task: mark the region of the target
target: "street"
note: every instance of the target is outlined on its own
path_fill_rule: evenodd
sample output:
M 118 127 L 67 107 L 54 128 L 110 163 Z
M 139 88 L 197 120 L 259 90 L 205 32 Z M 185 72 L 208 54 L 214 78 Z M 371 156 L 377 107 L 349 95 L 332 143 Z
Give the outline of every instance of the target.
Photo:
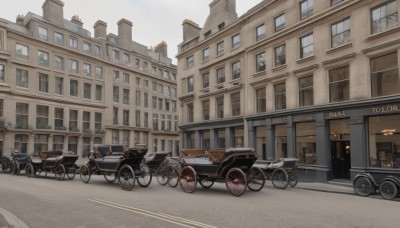
M 23 175 L 15 176 L 0 173 L 0 208 L 12 213 L 30 227 L 97 227 L 246 227 L 396 227 L 400 224 L 399 211 L 400 206 L 399 201 L 388 201 L 373 197 L 364 198 L 353 195 L 337 194 L 305 190 L 298 188 L 282 190 L 274 189 L 268 180 L 266 187 L 259 192 L 246 191 L 242 197 L 234 197 L 226 189 L 224 184 L 216 184 L 210 189 L 203 189 L 199 184 L 193 194 L 184 193 L 179 186 L 175 188 L 159 185 L 154 177 L 149 188 L 143 188 L 136 184 L 131 192 L 121 190 L 117 183 L 111 184 L 107 183 L 102 176 L 93 176 L 88 184 L 82 183 L 78 174 L 73 181 L 56 181 L 51 173 L 48 177 L 38 177 L 28 178 Z

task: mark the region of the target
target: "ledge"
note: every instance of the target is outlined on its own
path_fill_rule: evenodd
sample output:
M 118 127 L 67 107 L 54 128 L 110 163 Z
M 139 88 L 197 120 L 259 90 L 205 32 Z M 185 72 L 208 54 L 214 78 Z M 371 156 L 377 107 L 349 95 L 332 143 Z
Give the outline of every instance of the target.
M 267 75 L 267 71 L 265 70 L 263 71 L 257 72 L 252 75 L 254 77 L 264 76 Z
M 272 68 L 272 71 L 277 71 L 283 69 L 287 67 L 287 64 L 282 64 L 284 65 L 275 66 L 277 67 Z
M 313 56 L 306 57 L 298 60 L 296 62 L 299 64 L 303 63 L 307 61 L 313 60 L 315 57 L 315 55 L 311 55 Z
M 385 31 L 379 33 L 373 34 L 365 38 L 365 40 L 369 41 L 383 37 L 393 33 L 395 33 L 399 31 L 400 31 L 400 26 L 399 26 L 392 28 Z
M 348 43 L 332 48 L 326 51 L 327 54 L 329 54 L 339 51 L 349 48 L 353 46 L 352 42 Z

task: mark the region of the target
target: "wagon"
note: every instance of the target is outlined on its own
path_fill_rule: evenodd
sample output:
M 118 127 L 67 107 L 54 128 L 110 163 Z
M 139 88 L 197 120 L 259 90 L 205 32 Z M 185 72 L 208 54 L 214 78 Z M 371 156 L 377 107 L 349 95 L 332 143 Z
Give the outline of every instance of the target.
M 123 145 L 106 145 L 103 144 L 99 145 L 95 145 L 89 155 L 89 161 L 80 168 L 80 177 L 83 183 L 87 183 L 89 182 L 91 175 L 103 175 L 107 182 L 112 183 L 118 179 L 118 183 L 123 190 L 130 191 L 134 187 L 136 178 L 139 185 L 143 187 L 146 187 L 150 185 L 152 178 L 152 174 L 149 166 L 143 163 L 145 154 L 147 153 L 147 148 L 141 147 L 124 149 Z
M 11 155 L 11 157 L 9 171 L 12 175 L 19 175 L 22 169 L 23 171 L 29 162 L 29 155 L 27 154 L 16 152 L 12 152 Z
M 358 174 L 354 177 L 353 184 L 353 188 L 355 193 L 360 196 L 366 197 L 379 191 L 380 195 L 385 199 L 390 200 L 400 196 L 400 174 L 386 174 L 378 172 L 366 172 Z
M 288 187 L 286 186 L 294 187 L 298 184 L 297 169 L 297 165 L 298 159 L 294 158 L 281 158 L 280 160 L 274 161 L 257 160 L 252 167 L 257 167 L 261 169 L 264 173 L 267 179 L 271 179 L 273 186 L 280 189 L 284 189 Z
M 171 171 L 171 165 L 173 164 L 172 161 L 176 159 L 175 157 L 171 157 L 171 152 L 155 152 L 157 153 L 147 156 L 147 154 L 144 158 L 144 163 L 149 166 L 153 176 L 155 176 L 158 183 L 162 185 L 166 185 L 168 182 L 168 175 Z M 179 165 L 174 165 L 174 167 L 180 166 L 178 162 L 177 164 Z
M 78 159 L 78 155 L 73 154 L 73 152 L 69 152 L 65 154 L 61 151 L 41 151 L 38 157 L 30 157 L 28 163 L 25 168 L 25 174 L 28 178 L 39 175 L 43 173 L 45 177 L 49 171 L 55 174 L 55 178 L 60 181 L 64 180 L 66 175 L 68 179 L 73 179 L 75 176 L 77 171 L 77 167 L 75 163 Z
M 230 148 L 217 155 L 216 153 L 212 155 L 208 154 L 208 157 L 204 156 L 189 158 L 183 158 L 179 159 L 182 168 L 179 173 L 179 184 L 184 192 L 191 193 L 195 191 L 198 182 L 203 188 L 209 188 L 216 182 L 225 183 L 228 191 L 233 195 L 238 197 L 244 194 L 247 187 L 253 191 L 259 191 L 264 187 L 265 181 L 265 176 L 261 169 L 257 167 L 252 167 L 257 158 L 257 156 L 253 149 L 249 148 Z

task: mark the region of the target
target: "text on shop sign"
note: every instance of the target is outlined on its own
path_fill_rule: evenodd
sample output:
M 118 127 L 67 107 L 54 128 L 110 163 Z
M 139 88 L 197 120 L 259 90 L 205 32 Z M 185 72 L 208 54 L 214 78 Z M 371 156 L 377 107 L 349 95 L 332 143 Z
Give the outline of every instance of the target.
M 374 107 L 372 108 L 372 112 L 375 113 L 382 113 L 395 112 L 399 111 L 398 105 L 387 105 L 389 106 Z

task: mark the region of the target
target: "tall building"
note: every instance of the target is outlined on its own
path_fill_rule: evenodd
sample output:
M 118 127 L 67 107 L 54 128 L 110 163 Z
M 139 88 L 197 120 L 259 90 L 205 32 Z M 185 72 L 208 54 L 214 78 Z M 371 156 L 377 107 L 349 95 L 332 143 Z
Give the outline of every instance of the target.
M 110 144 L 123 144 L 130 147 L 140 144 L 146 144 L 152 152 L 161 150 L 171 151 L 179 144 L 177 128 L 177 114 L 176 67 L 168 56 L 166 43 L 162 42 L 151 49 L 132 40 L 132 22 L 122 18 L 118 23 L 118 35 L 107 33 L 107 23 L 99 20 L 94 24 L 94 36 L 83 27 L 83 23 L 78 16 L 73 16 L 71 20 L 64 19 L 63 14 L 64 3 L 59 0 L 45 0 L 43 7 L 43 17 L 30 12 L 25 16 L 18 16 L 15 23 L 0 18 L 0 155 L 7 156 L 16 149 L 23 153 L 37 153 L 41 151 L 52 150 L 72 151 L 85 158 L 93 144 L 105 143 Z
M 182 148 L 224 148 L 242 146 L 254 147 L 260 159 L 278 159 L 282 157 L 295 157 L 299 159 L 300 169 L 305 176 L 323 181 L 335 178 L 350 178 L 359 172 L 372 170 L 387 173 L 400 172 L 400 99 L 399 59 L 400 35 L 399 16 L 400 0 L 296 0 L 290 1 L 264 0 L 238 18 L 235 8 L 236 0 L 215 0 L 210 3 L 210 13 L 203 27 L 189 20 L 183 21 L 183 41 L 178 47 L 178 91 Z

